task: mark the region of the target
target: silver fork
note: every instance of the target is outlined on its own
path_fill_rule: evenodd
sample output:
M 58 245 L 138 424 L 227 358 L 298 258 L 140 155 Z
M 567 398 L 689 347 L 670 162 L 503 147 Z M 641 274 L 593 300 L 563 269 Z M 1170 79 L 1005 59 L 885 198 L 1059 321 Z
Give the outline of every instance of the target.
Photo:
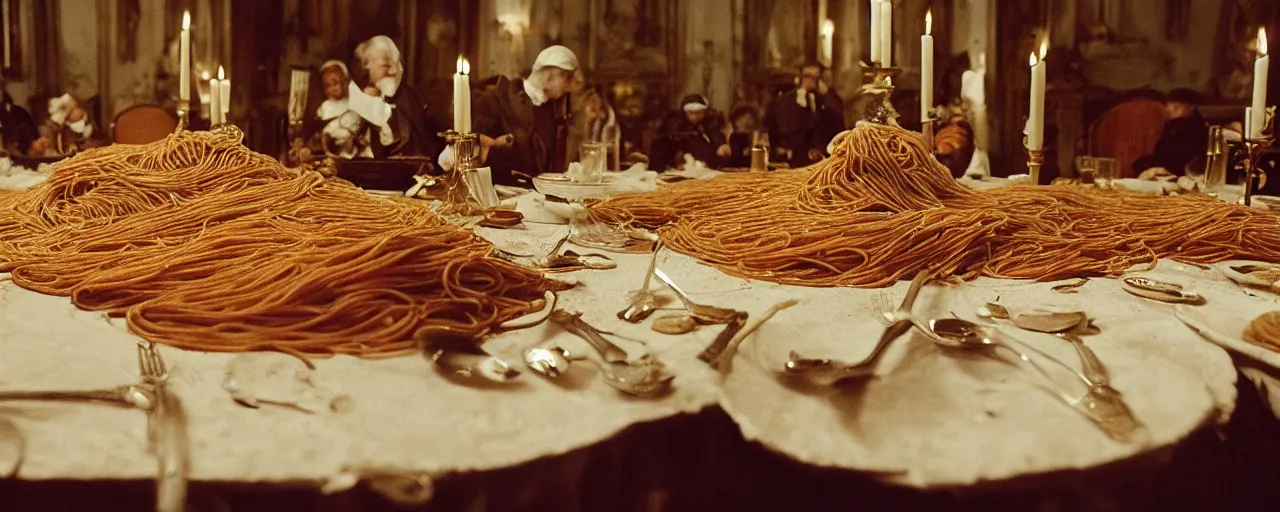
M 158 464 L 156 511 L 161 512 L 182 512 L 185 508 L 187 492 L 188 442 L 184 410 L 178 396 L 168 392 L 166 384 L 169 377 L 168 368 L 155 345 L 147 341 L 138 341 L 137 353 L 140 371 L 143 381 L 153 387 L 157 399 L 155 408 L 148 414 L 148 448 L 156 453 Z

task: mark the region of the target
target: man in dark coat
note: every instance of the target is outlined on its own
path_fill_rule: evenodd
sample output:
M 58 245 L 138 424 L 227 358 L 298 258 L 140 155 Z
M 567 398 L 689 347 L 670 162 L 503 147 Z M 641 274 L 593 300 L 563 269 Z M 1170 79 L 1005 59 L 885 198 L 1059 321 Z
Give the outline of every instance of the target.
M 1152 180 L 1165 176 L 1180 176 L 1186 173 L 1187 167 L 1199 158 L 1204 156 L 1208 133 L 1207 123 L 1197 110 L 1198 96 L 1195 92 L 1188 89 L 1176 89 L 1170 93 L 1164 101 L 1167 120 L 1153 151 L 1135 160 L 1133 170 L 1138 173 L 1139 179 Z
M 566 47 L 556 45 L 543 50 L 536 59 L 529 77 L 524 79 L 500 77 L 492 89 L 479 95 L 473 104 L 473 130 L 485 139 L 504 142 L 500 144 L 486 144 L 487 152 L 483 155 L 484 165 L 491 168 L 494 183 L 502 185 L 530 186 L 525 177 L 551 172 L 564 172 L 566 168 L 569 93 L 579 82 L 578 72 L 579 66 L 577 56 Z M 452 166 L 451 156 L 442 156 L 441 160 L 447 168 Z
M 773 160 L 787 162 L 792 167 L 802 167 L 815 163 L 826 156 L 826 147 L 835 135 L 845 130 L 843 103 L 836 93 L 825 85 L 821 79 L 823 68 L 820 64 L 807 64 L 801 68 L 797 88 L 775 98 L 767 107 L 764 123 L 774 155 Z
M 375 158 L 381 159 L 396 156 L 435 156 L 443 146 L 443 142 L 435 132 L 429 128 L 424 111 L 425 107 L 414 89 L 403 81 L 404 70 L 399 50 L 393 41 L 385 36 L 376 36 L 356 47 L 356 56 L 368 76 L 368 85 L 362 90 L 357 88 L 353 81 L 349 87 L 349 107 L 369 123 L 368 139 Z
M 730 154 L 730 149 L 726 137 L 722 131 L 725 122 L 723 116 L 709 107 L 705 97 L 692 93 L 681 100 L 681 112 L 673 112 L 664 123 L 659 138 L 654 144 L 653 164 L 656 169 L 684 166 L 683 155 L 687 154 L 713 168 L 723 167 Z

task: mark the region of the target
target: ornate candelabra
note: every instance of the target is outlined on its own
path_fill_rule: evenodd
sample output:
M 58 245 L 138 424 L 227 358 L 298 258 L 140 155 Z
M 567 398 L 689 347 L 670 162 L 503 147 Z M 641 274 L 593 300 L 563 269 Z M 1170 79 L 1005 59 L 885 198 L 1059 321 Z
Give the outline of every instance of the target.
M 901 73 L 901 68 L 891 67 L 884 67 L 877 61 L 869 65 L 863 64 L 865 77 L 869 78 L 869 82 L 862 86 L 863 93 L 875 97 L 868 108 L 865 120 L 874 123 L 900 127 L 897 122 L 898 114 L 890 101 L 894 89 L 893 78 Z
M 1275 141 L 1274 132 L 1275 106 L 1267 109 L 1261 134 L 1258 138 L 1249 137 L 1247 133 L 1243 143 L 1246 152 L 1244 166 L 1245 173 L 1244 180 L 1244 194 L 1242 201 L 1245 206 L 1251 206 L 1253 196 L 1257 188 L 1263 186 L 1266 181 L 1266 173 L 1259 168 L 1259 159 L 1263 150 L 1272 146 Z
M 475 133 L 462 133 L 450 130 L 442 134 L 446 142 L 453 147 L 454 167 L 444 176 L 445 200 L 450 203 L 459 204 L 467 202 L 468 192 L 464 178 L 465 173 L 476 169 L 480 166 L 481 146 L 479 134 Z

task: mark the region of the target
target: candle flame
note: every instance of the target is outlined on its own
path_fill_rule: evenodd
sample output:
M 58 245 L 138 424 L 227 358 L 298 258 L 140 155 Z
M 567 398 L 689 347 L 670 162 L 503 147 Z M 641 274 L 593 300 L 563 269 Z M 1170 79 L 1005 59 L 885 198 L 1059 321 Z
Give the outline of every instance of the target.
M 926 26 L 926 35 L 931 35 L 932 20 L 931 9 L 926 12 L 925 22 Z
M 1029 64 L 1032 68 L 1033 67 L 1037 65 L 1038 61 L 1037 55 L 1034 52 L 1030 54 Z
M 223 66 L 219 66 L 217 75 L 219 80 L 225 80 L 225 75 Z
M 1048 39 L 1046 38 L 1041 41 L 1039 52 L 1039 56 L 1040 60 L 1044 60 L 1047 54 L 1048 46 Z
M 460 56 L 457 61 L 456 70 L 457 74 L 464 75 L 469 75 L 470 69 L 469 61 L 463 57 Z
M 183 19 L 182 24 L 182 30 L 187 31 L 185 30 L 190 30 L 191 20 L 189 11 L 184 11 Z
M 1264 27 L 1260 27 L 1258 34 L 1258 51 L 1260 56 L 1264 56 L 1268 55 L 1268 48 L 1267 41 L 1266 32 Z

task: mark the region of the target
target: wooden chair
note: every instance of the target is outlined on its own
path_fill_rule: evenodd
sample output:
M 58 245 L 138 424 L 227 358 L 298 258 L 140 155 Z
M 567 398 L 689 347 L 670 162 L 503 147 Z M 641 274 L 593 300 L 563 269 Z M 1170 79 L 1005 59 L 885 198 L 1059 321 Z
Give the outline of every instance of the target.
M 111 130 L 113 141 L 119 144 L 146 144 L 160 140 L 172 133 L 176 130 L 178 123 L 176 116 L 160 106 L 145 104 L 131 106 L 118 114 L 113 121 Z
M 1160 102 L 1149 99 L 1135 99 L 1119 104 L 1109 110 L 1093 123 L 1089 131 L 1089 155 L 1116 159 L 1116 178 L 1132 178 L 1137 176 L 1132 169 L 1134 161 L 1153 150 L 1162 132 L 1165 122 L 1164 105 Z

